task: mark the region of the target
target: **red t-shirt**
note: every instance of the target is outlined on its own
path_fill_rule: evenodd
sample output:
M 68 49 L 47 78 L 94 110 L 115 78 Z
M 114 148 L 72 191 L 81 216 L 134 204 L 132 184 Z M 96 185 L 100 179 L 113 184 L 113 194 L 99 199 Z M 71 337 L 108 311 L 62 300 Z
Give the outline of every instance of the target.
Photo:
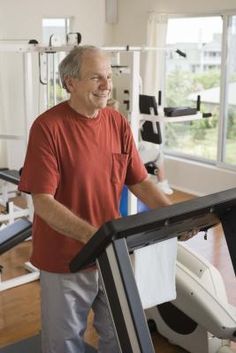
M 120 217 L 119 210 L 120 196 L 124 184 L 131 185 L 140 182 L 146 178 L 147 174 L 136 148 L 128 122 L 121 114 L 109 108 L 101 109 L 97 117 L 92 119 L 81 116 L 69 106 L 67 102 L 63 102 L 39 116 L 32 125 L 26 157 L 19 185 L 19 190 L 30 193 L 45 193 L 53 195 L 55 199 L 79 216 L 94 226 L 99 227 L 106 221 Z M 39 217 L 35 214 L 33 224 L 33 247 L 31 262 L 38 268 L 51 272 L 68 272 L 71 259 L 77 254 L 83 245 L 78 241 L 57 232 L 50 227 Z

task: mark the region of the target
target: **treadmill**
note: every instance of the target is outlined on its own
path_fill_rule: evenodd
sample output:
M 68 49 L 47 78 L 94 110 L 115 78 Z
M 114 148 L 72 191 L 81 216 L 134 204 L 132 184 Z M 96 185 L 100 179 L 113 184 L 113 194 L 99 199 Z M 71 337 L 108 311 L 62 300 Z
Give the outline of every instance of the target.
M 112 318 L 117 339 L 121 353 L 155 353 L 152 343 L 146 319 L 136 285 L 129 254 L 136 249 L 169 239 L 173 237 L 178 237 L 194 228 L 207 232 L 208 229 L 220 223 L 222 224 L 233 267 L 236 275 L 236 188 L 227 190 L 165 207 L 126 217 L 106 222 L 87 243 L 81 251 L 70 263 L 70 272 L 76 272 L 95 262 L 100 272 L 103 284 Z

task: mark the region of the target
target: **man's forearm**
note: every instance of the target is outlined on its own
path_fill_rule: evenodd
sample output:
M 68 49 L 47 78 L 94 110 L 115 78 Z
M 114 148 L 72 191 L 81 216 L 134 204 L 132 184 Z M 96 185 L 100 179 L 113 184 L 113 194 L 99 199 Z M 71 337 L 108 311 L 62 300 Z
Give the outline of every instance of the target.
M 168 206 L 172 204 L 171 200 L 159 189 L 156 186 L 151 180 L 147 179 L 142 182 L 138 184 L 130 186 L 129 188 L 131 192 L 143 202 L 150 208 L 154 208 Z M 178 238 L 178 240 L 185 241 L 191 238 L 196 235 L 199 231 L 198 229 L 192 229 L 181 235 L 182 236 Z
M 146 179 L 140 183 L 133 185 L 129 186 L 129 190 L 138 198 L 150 208 L 152 209 L 154 208 L 167 206 L 172 204 L 171 200 L 148 178 Z
M 96 231 L 96 228 L 91 225 L 87 222 L 74 214 L 67 208 L 63 205 L 54 199 L 53 196 L 46 194 L 39 194 L 35 195 L 32 195 L 35 213 L 41 218 L 52 228 L 58 232 L 62 234 L 70 237 L 85 243 L 89 240 Z

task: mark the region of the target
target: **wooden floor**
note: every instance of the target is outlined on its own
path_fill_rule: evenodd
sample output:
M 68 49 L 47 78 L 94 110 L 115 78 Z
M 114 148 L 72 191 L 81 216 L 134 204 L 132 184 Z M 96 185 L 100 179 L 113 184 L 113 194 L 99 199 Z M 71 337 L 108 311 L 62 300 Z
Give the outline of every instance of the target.
M 23 285 L 0 293 L 0 348 L 6 345 L 34 335 L 40 332 L 40 300 L 39 283 L 37 281 L 32 283 Z M 223 276 L 230 303 L 236 306 L 236 281 L 230 261 L 222 230 L 220 226 L 215 229 L 210 231 L 207 240 L 202 237 L 198 236 L 188 241 L 188 245 L 205 257 L 219 269 Z M 15 247 L 15 248 L 0 256 L 0 263 L 3 267 L 2 280 L 3 280 L 26 273 L 23 267 L 24 262 L 28 260 L 31 246 L 30 241 L 26 241 Z M 152 337 L 156 351 L 160 353 L 184 353 L 186 351 L 179 347 L 171 345 L 166 339 L 155 333 Z M 97 343 L 97 337 L 92 326 L 92 313 L 89 319 L 88 329 L 86 335 L 86 340 L 95 347 Z M 174 202 L 180 202 L 192 197 L 192 196 L 176 191 L 172 198 Z M 236 353 L 236 345 L 233 343 L 233 349 Z

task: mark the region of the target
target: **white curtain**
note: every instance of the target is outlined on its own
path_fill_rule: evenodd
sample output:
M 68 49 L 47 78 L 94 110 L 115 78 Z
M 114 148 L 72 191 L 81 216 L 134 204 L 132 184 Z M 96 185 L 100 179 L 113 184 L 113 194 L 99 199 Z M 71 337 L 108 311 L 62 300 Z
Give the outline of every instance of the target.
M 153 51 L 149 51 L 146 53 L 144 67 L 143 93 L 149 95 L 154 95 L 157 97 L 159 90 L 164 91 L 164 82 L 165 58 L 166 51 L 165 48 L 167 28 L 167 21 L 168 17 L 164 14 L 160 14 L 152 12 L 148 18 L 147 27 L 147 36 L 146 43 L 147 47 L 156 47 L 160 49 Z
M 24 53 L 19 51 L 17 45 L 14 51 L 5 52 L 1 51 L 0 54 L 0 63 L 1 67 L 0 78 L 0 168 L 5 167 L 12 169 L 18 169 L 22 167 L 24 161 L 26 146 L 26 123 L 26 113 L 25 86 L 26 82 L 25 69 Z M 33 100 L 32 104 L 34 113 L 34 117 L 38 115 L 39 78 L 38 69 L 38 54 L 34 53 L 32 56 L 33 88 L 32 97 L 33 95 Z M 14 48 L 14 44 L 12 44 L 12 48 Z
M 167 23 L 168 17 L 164 14 L 159 14 L 152 11 L 148 19 L 147 26 L 147 30 L 146 47 L 154 47 L 158 50 L 148 50 L 145 56 L 144 67 L 143 84 L 142 93 L 148 95 L 155 96 L 158 103 L 158 91 L 161 91 L 162 95 L 161 104 L 165 103 L 164 102 L 164 86 L 165 66 L 165 62 L 166 48 L 165 50 L 167 27 Z M 157 158 L 161 161 L 163 160 L 162 145 L 159 145 L 147 142 L 142 142 L 143 149 L 149 152 L 156 153 Z M 159 124 L 162 132 L 162 140 L 164 137 L 163 124 Z
M 24 134 L 24 106 L 23 83 L 23 63 L 22 54 L 10 52 L 11 53 L 4 52 L 0 52 L 0 59 L 1 70 L 0 77 L 0 138 L 0 167 L 12 167 L 9 159 L 13 159 L 17 160 L 19 156 L 18 153 L 22 141 L 18 141 L 19 142 L 14 150 L 10 150 L 11 146 L 17 142 L 16 141 L 7 139 L 6 136 L 13 135 L 20 136 Z

